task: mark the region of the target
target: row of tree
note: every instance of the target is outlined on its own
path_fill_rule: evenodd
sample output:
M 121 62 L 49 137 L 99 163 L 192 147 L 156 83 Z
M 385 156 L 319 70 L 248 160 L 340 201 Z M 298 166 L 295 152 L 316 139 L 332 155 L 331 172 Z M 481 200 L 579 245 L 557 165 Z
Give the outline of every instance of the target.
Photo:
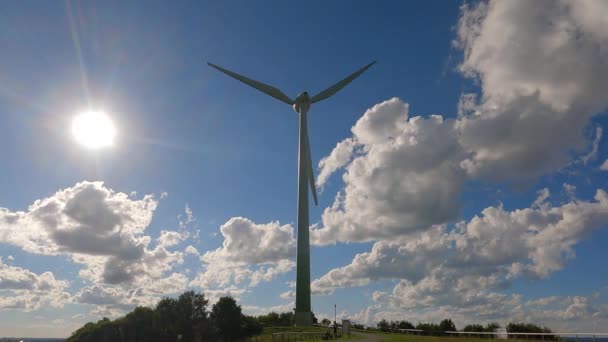
M 265 326 L 292 326 L 294 323 L 294 312 L 283 312 L 281 313 L 271 312 L 267 314 L 255 317 L 257 321 L 261 324 Z M 314 324 L 318 324 L 318 320 L 312 312 L 312 319 Z
M 400 329 L 413 329 L 422 330 L 423 332 L 435 335 L 440 335 L 448 331 L 458 331 L 454 323 L 451 319 L 444 319 L 439 324 L 431 323 L 423 323 L 421 322 L 415 325 L 410 322 L 404 320 L 398 321 L 388 321 L 384 319 L 377 323 L 377 329 L 384 332 L 396 332 Z M 552 334 L 552 331 L 546 327 L 542 327 L 529 323 L 509 323 L 506 327 L 507 332 L 514 333 L 533 333 Z M 499 323 L 493 322 L 484 326 L 479 324 L 474 324 L 466 325 L 462 330 L 462 332 L 494 332 L 501 327 Z M 538 336 L 538 338 L 548 339 L 552 336 Z
M 138 307 L 126 315 L 115 320 L 103 319 L 95 323 L 90 322 L 74 332 L 66 341 L 71 342 L 128 341 L 182 341 L 186 342 L 203 341 L 234 341 L 260 334 L 263 326 L 253 317 L 243 315 L 240 307 L 232 297 L 223 297 L 212 307 L 211 312 L 207 311 L 208 301 L 203 294 L 189 291 L 182 294 L 177 298 L 164 298 L 160 300 L 154 309 L 145 307 Z
M 415 329 L 432 332 L 455 331 L 456 327 L 451 319 L 446 319 L 442 320 L 439 324 L 431 323 L 419 323 L 416 325 L 414 325 L 410 322 L 404 320 L 398 321 L 388 321 L 384 319 L 377 323 L 377 328 L 382 331 L 387 332 L 394 332 L 400 329 Z

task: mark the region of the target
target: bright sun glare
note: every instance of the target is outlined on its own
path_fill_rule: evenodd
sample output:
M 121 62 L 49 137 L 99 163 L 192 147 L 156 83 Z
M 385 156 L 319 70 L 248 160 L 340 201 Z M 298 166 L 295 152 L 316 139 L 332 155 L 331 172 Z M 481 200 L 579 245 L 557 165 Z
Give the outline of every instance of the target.
M 116 132 L 113 124 L 109 116 L 102 112 L 98 111 L 90 111 L 77 115 L 72 122 L 72 132 L 77 142 L 86 147 L 89 148 L 95 149 L 112 145 Z

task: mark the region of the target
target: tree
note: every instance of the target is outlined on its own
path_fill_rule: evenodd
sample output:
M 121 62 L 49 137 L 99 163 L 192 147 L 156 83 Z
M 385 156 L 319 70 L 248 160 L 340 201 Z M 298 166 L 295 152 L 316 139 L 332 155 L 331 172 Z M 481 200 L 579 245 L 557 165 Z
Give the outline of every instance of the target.
M 278 313 L 274 312 L 271 312 L 265 315 L 261 315 L 257 316 L 257 320 L 261 323 L 267 325 L 279 325 L 280 323 L 280 317 Z
M 124 340 L 129 341 L 153 341 L 159 338 L 160 333 L 159 329 L 159 325 L 155 324 L 156 320 L 154 310 L 146 307 L 136 307 L 133 311 L 127 314 L 119 323 L 120 327 L 119 329 Z
M 221 297 L 216 304 L 213 305 L 211 313 L 211 317 L 218 336 L 223 341 L 233 341 L 242 336 L 243 334 L 241 323 L 242 318 L 241 307 L 237 305 L 235 300 L 231 297 L 227 296 L 228 297 Z
M 357 330 L 365 330 L 365 326 L 363 324 L 353 323 L 353 328 Z
M 552 331 L 546 327 L 541 327 L 534 324 L 528 323 L 509 323 L 506 328 L 508 332 L 527 333 L 541 333 L 550 334 L 544 336 L 540 335 L 536 335 L 535 338 L 539 339 L 550 340 L 555 340 L 557 336 L 551 335 Z
M 171 340 L 176 339 L 178 333 L 177 320 L 177 300 L 174 298 L 162 298 L 157 304 L 155 310 L 155 314 L 157 318 L 157 323 L 160 328 L 161 332 L 160 332 L 163 337 Z
M 223 297 L 213 307 L 211 319 L 207 310 L 208 303 L 203 293 L 197 293 L 190 291 L 184 293 L 177 298 L 164 298 L 159 301 L 154 309 L 143 307 L 138 307 L 123 317 L 113 320 L 104 318 L 95 323 L 89 322 L 73 333 L 66 341 L 71 342 L 88 342 L 111 341 L 140 342 L 138 341 L 155 342 L 176 341 L 181 335 L 181 342 L 207 341 L 218 341 L 218 337 L 223 341 L 233 341 L 260 334 L 262 330 L 262 326 L 255 318 L 242 315 L 241 309 L 232 297 Z M 214 336 L 216 331 L 222 336 Z M 286 319 L 290 319 L 290 315 L 285 315 Z
M 117 322 L 109 320 L 109 319 L 105 317 L 96 323 L 89 322 L 72 334 L 66 341 L 72 342 L 74 341 L 83 342 L 110 341 L 121 341 L 120 326 Z
M 390 331 L 390 326 L 389 322 L 384 319 L 381 320 L 381 321 L 377 323 L 377 325 L 378 329 L 384 332 L 386 332 Z
M 439 324 L 439 330 L 443 332 L 450 331 L 455 331 L 457 330 L 456 327 L 454 323 L 451 319 L 443 319 Z
M 416 329 L 422 330 L 426 332 L 437 332 L 440 330 L 438 325 L 433 323 L 419 323 L 416 325 Z
M 488 323 L 484 329 L 485 332 L 493 332 L 497 329 L 501 327 L 499 323 L 495 322 L 490 322 L 492 323 Z
M 248 316 L 242 316 L 241 328 L 243 335 L 243 336 L 248 337 L 259 335 L 262 331 L 263 330 L 262 326 L 254 317 Z
M 413 324 L 408 321 L 403 320 L 399 322 L 398 327 L 400 329 L 413 329 L 415 328 Z
M 321 324 L 325 326 L 329 326 L 331 323 L 331 321 L 329 319 L 325 318 L 324 317 L 321 321 Z
M 391 321 L 390 322 L 390 331 L 394 332 L 398 329 L 399 321 L 393 321 L 395 320 Z
M 463 330 L 465 332 L 484 332 L 484 328 L 482 325 L 476 324 L 469 324 L 471 325 L 466 325 Z
M 208 301 L 202 293 L 196 293 L 193 291 L 187 291 L 180 295 L 177 300 L 177 320 L 178 334 L 182 334 L 182 341 L 193 341 L 195 334 L 207 335 L 208 331 L 197 331 L 207 326 L 204 323 L 208 317 L 207 309 Z
M 279 314 L 279 320 L 277 323 L 280 325 L 286 326 L 290 326 L 293 325 L 295 320 L 293 312 L 284 312 Z

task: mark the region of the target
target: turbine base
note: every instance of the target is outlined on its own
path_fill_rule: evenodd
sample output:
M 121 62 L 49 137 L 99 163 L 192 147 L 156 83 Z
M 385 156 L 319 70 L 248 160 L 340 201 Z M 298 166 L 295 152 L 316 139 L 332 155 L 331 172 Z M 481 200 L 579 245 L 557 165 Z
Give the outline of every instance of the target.
M 310 312 L 295 312 L 295 326 L 299 327 L 304 326 L 312 326 L 313 324 L 312 317 L 312 313 Z

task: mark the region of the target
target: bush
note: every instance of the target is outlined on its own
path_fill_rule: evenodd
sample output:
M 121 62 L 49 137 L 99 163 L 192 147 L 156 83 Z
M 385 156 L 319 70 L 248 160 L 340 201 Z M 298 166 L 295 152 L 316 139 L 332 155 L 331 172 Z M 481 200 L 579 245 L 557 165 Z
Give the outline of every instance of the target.
M 501 328 L 500 324 L 499 324 L 496 322 L 490 322 L 492 323 L 488 323 L 484 329 L 485 332 L 493 332 L 497 329 Z
M 445 319 L 441 321 L 439 325 L 439 330 L 443 332 L 448 331 L 455 331 L 457 330 L 455 325 L 453 321 L 450 319 Z
M 381 331 L 385 332 L 389 332 L 390 330 L 390 323 L 384 319 L 381 320 L 381 321 L 377 323 L 377 328 Z
M 419 323 L 416 325 L 416 329 L 418 329 L 428 333 L 436 333 L 440 331 L 439 325 L 432 323 Z
M 472 324 L 464 327 L 463 331 L 466 332 L 482 332 L 486 331 L 482 325 L 476 324 Z
M 541 327 L 534 324 L 528 323 L 509 323 L 506 328 L 509 333 L 543 333 L 550 334 L 553 332 L 549 328 L 545 327 Z M 529 336 L 536 339 L 546 339 L 555 340 L 556 336 L 552 335 L 546 336 L 537 335 L 535 336 Z
M 416 327 L 413 324 L 408 321 L 403 320 L 399 322 L 398 328 L 401 329 L 413 329 Z

